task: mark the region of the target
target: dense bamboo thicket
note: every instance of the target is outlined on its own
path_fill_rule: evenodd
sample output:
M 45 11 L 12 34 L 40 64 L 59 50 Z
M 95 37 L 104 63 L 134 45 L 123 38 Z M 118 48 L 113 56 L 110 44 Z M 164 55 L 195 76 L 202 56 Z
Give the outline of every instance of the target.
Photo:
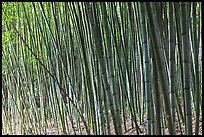
M 92 134 L 97 135 L 126 134 L 133 128 L 136 134 L 159 135 L 172 134 L 184 134 L 188 135 L 195 134 L 200 134 L 202 118 L 202 51 L 202 26 L 201 3 L 195 2 L 18 2 L 2 2 L 2 9 L 2 121 L 2 134 Z

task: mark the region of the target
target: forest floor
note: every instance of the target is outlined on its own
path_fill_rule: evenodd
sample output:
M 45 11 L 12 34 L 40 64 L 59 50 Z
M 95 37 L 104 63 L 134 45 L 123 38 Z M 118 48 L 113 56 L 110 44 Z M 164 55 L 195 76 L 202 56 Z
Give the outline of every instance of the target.
M 122 124 L 123 134 L 126 135 L 137 135 L 136 128 L 132 128 L 132 125 L 131 120 L 129 116 L 126 116 L 126 125 L 127 129 L 125 132 L 124 128 L 123 119 L 122 120 Z M 50 120 L 47 122 L 48 124 L 46 131 L 46 134 L 49 135 L 62 135 L 63 133 L 61 129 L 57 130 L 58 129 L 54 128 L 54 120 Z M 80 126 L 82 130 L 75 128 L 76 130 L 76 135 L 84 135 L 88 134 L 86 133 L 84 125 L 82 121 L 80 122 Z M 145 132 L 146 126 L 146 119 L 144 116 L 144 118 L 141 125 L 139 125 L 140 128 L 142 132 L 141 131 L 140 135 L 146 135 L 146 130 Z M 13 134 L 21 134 L 20 127 L 18 124 L 14 124 L 12 125 L 16 128 L 14 129 L 13 130 Z M 68 122 L 68 126 L 70 131 L 66 134 L 73 135 L 74 135 L 74 133 L 70 119 Z M 176 135 L 186 134 L 185 133 L 184 126 L 182 126 L 182 133 L 181 131 L 177 126 L 176 128 Z M 113 136 L 115 133 L 114 127 L 113 120 L 110 120 L 110 131 Z M 200 115 L 199 131 L 199 135 L 202 135 L 202 115 Z M 193 113 L 192 115 L 193 128 L 194 131 L 195 120 L 195 117 Z M 166 127 L 164 130 L 164 134 L 169 135 L 168 130 Z M 2 134 L 8 134 L 4 132 L 6 131 L 5 130 L 4 131 L 2 126 Z M 74 122 L 74 127 L 78 127 L 76 122 Z M 32 134 L 30 133 L 23 133 L 26 134 Z M 194 132 L 193 130 L 193 134 L 194 134 Z M 93 134 L 92 132 L 91 134 Z

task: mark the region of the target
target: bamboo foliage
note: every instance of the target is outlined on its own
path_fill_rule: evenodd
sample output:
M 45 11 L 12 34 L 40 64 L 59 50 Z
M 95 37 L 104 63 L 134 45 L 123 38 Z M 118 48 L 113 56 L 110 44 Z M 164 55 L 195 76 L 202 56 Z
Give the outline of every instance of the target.
M 2 130 L 3 134 L 61 134 L 65 135 L 80 134 L 108 135 L 113 134 L 119 135 L 126 134 L 133 128 L 135 134 L 159 135 L 168 134 L 200 134 L 199 123 L 201 115 L 202 85 L 202 26 L 201 3 L 175 2 L 165 2 L 159 3 L 147 2 L 34 2 L 18 3 L 2 2 L 2 9 L 2 117 L 3 121 Z M 195 127 L 193 123 L 192 118 L 195 118 Z M 186 129 L 181 129 L 183 124 Z

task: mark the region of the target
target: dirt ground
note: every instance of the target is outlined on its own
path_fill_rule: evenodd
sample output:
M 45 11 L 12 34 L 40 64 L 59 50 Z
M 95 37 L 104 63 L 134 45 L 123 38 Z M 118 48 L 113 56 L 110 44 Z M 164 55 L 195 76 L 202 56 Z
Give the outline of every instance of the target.
M 63 135 L 63 133 L 61 129 L 59 127 L 59 131 L 57 131 L 54 125 L 54 120 L 50 120 L 47 122 L 47 126 L 46 133 L 45 132 L 41 132 L 41 134 L 54 135 Z M 131 120 L 129 116 L 126 116 L 126 123 L 127 131 L 124 130 L 123 118 L 122 120 L 122 124 L 123 134 L 126 135 L 137 135 L 136 128 L 132 128 Z M 86 133 L 84 125 L 82 121 L 80 122 L 80 126 L 82 130 L 78 129 L 75 127 L 78 127 L 76 122 L 74 120 L 74 127 L 76 128 L 76 132 L 77 135 L 84 135 L 88 134 Z M 21 127 L 17 124 L 14 124 L 14 121 L 13 123 L 13 127 L 14 125 L 15 129 L 13 129 L 13 134 L 33 134 L 28 132 L 26 133 L 21 133 L 20 128 Z M 145 135 L 146 133 L 145 129 L 146 129 L 146 120 L 145 116 L 144 118 L 141 125 L 139 125 L 140 129 L 141 129 L 142 133 L 139 134 L 141 135 Z M 66 133 L 69 135 L 74 135 L 74 133 L 71 122 L 69 119 L 67 119 L 68 121 L 69 132 Z M 111 131 L 110 131 L 113 136 L 115 134 L 113 120 L 110 120 L 110 127 Z M 199 125 L 200 129 L 199 131 L 199 135 L 202 135 L 202 114 L 200 117 L 200 121 Z M 176 135 L 181 135 L 181 132 L 179 128 L 176 128 Z M 193 130 L 194 130 L 195 120 L 194 114 L 193 116 L 192 114 L 193 120 Z M 2 127 L 2 133 L 3 135 L 8 134 L 5 132 L 5 128 Z M 164 132 L 167 136 L 168 134 L 168 129 L 166 128 L 165 127 Z M 182 133 L 185 134 L 184 129 L 186 127 L 182 126 Z M 194 135 L 194 131 L 193 132 Z M 39 131 L 38 133 L 40 133 Z M 91 134 L 93 134 L 92 132 Z

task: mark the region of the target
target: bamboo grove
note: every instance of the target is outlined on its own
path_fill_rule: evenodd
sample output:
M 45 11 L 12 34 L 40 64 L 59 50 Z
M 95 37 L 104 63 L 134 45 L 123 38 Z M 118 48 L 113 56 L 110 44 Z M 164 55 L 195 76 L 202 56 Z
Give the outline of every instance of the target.
M 174 135 L 179 129 L 179 134 L 198 134 L 200 130 L 199 125 L 202 114 L 201 108 L 202 94 L 202 26 L 201 3 L 195 2 L 20 2 L 2 2 L 2 121 L 2 133 L 7 134 L 17 134 L 17 128 L 20 134 L 50 134 L 46 130 L 50 128 L 49 121 L 53 122 L 54 134 L 85 134 L 104 135 L 115 134 L 119 135 L 124 134 L 130 129 L 135 129 L 135 134 L 160 135 L 169 134 Z M 130 126 L 127 125 L 130 120 Z

